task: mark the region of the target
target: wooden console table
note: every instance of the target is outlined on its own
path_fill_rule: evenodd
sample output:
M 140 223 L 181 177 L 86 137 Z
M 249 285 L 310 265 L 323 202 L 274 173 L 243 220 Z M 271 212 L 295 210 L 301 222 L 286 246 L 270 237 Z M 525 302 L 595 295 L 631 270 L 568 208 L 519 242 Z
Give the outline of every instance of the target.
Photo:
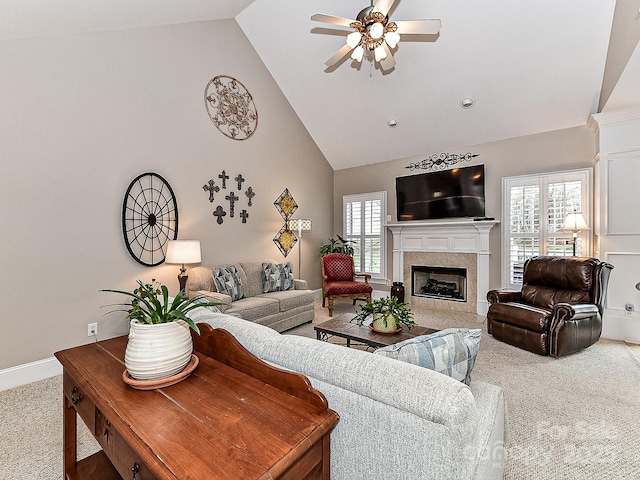
M 266 479 L 330 479 L 329 456 L 330 431 L 338 420 L 338 415 L 328 408 L 326 398 L 311 386 L 306 376 L 272 367 L 249 353 L 226 331 L 200 324 L 201 336 L 194 335 L 194 352 L 199 358 L 199 366 L 188 378 L 172 386 L 145 391 L 133 389 L 123 382 L 124 360 L 127 338 L 121 337 L 69 349 L 54 354 L 63 365 L 64 413 L 64 479 L 90 478 L 94 480 L 113 479 Z M 102 451 L 77 462 L 76 416 L 79 415 L 102 447 Z

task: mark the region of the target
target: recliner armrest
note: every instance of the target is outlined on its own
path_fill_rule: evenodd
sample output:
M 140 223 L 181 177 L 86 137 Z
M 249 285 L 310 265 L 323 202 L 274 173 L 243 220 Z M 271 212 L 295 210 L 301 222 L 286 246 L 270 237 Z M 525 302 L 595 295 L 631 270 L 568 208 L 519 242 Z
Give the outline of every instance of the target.
M 520 291 L 502 290 L 490 290 L 487 294 L 487 299 L 490 304 L 496 303 L 517 302 L 521 302 L 522 300 Z
M 590 318 L 600 313 L 596 304 L 577 304 L 559 303 L 553 306 L 553 314 L 554 318 L 562 318 L 566 320 L 572 319 L 577 320 L 584 318 Z M 562 309 L 564 312 L 558 314 Z

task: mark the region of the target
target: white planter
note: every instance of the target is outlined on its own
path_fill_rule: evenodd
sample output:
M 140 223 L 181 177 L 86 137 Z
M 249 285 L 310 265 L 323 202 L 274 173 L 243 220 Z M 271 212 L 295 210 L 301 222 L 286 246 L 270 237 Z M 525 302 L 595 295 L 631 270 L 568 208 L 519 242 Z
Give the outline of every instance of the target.
M 131 320 L 129 338 L 125 354 L 125 365 L 128 372 L 131 377 L 138 380 L 156 380 L 172 376 L 182 371 L 190 360 L 193 349 L 193 342 L 188 324 L 181 320 L 175 322 L 160 324 L 142 324 L 135 320 Z

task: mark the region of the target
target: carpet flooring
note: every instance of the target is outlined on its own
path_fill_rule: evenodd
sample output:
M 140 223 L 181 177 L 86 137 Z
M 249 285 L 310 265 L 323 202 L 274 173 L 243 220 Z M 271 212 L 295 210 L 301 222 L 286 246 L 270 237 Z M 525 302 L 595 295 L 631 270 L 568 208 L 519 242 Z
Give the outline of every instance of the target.
M 492 383 L 503 387 L 509 411 L 507 440 L 504 449 L 496 448 L 495 455 L 505 455 L 505 480 L 542 479 L 640 479 L 640 423 L 635 415 L 640 411 L 640 346 L 603 339 L 584 351 L 559 359 L 539 356 L 496 341 L 487 334 L 483 317 L 470 314 L 414 308 L 415 319 L 418 324 L 440 329 L 451 327 L 482 328 L 484 333 L 472 380 Z M 0 480 L 30 479 L 37 480 L 58 480 L 62 478 L 62 378 L 58 376 L 0 393 Z M 79 457 L 83 458 L 97 450 L 97 444 L 79 420 Z M 286 333 L 314 337 L 313 324 L 307 324 Z M 327 311 L 317 301 L 314 325 L 328 319 Z M 336 314 L 356 311 L 349 301 L 337 304 Z M 341 339 L 331 339 L 339 344 Z

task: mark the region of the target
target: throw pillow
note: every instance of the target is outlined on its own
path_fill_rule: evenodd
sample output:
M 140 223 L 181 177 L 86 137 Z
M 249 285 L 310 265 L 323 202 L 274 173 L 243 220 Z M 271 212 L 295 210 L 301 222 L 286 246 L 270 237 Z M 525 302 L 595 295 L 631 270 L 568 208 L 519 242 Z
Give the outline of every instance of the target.
M 231 297 L 233 302 L 244 297 L 244 289 L 235 266 L 229 266 L 224 268 L 213 268 L 213 275 L 217 291 Z
M 479 348 L 482 330 L 476 329 L 451 328 L 440 331 L 433 334 L 420 336 L 389 346 L 377 349 L 374 353 L 427 368 L 449 376 L 468 385 L 472 382 L 470 376 Z
M 262 279 L 263 293 L 288 290 L 293 290 L 295 285 L 294 283 L 293 266 L 290 261 L 285 264 L 262 263 Z

